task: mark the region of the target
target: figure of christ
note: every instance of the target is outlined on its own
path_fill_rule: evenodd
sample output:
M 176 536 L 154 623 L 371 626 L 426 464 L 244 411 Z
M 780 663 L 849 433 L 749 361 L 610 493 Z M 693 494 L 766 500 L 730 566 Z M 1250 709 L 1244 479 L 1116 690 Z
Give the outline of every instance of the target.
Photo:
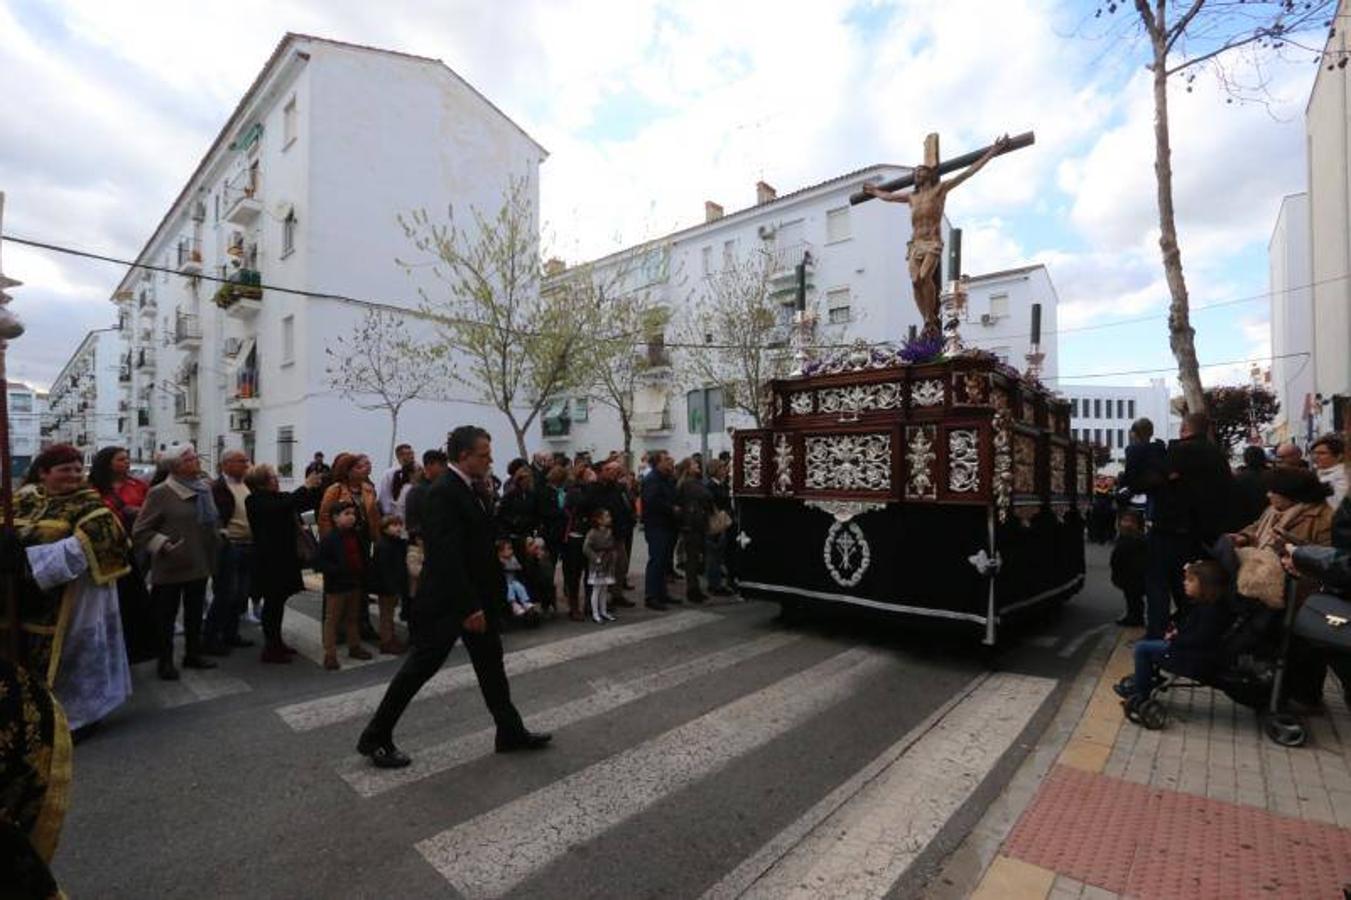
M 936 169 L 936 140 L 933 153 L 926 153 L 926 163 L 914 167 L 914 190 L 883 191 L 874 183 L 863 184 L 862 191 L 870 196 L 886 201 L 908 204 L 911 208 L 912 236 L 907 245 L 907 259 L 914 299 L 924 321 L 923 334 L 931 338 L 940 334 L 938 277 L 943 251 L 942 224 L 947 194 L 979 171 L 996 155 L 1003 152 L 1009 146 L 1009 137 L 1005 135 L 996 140 L 979 159 L 959 174 L 946 181 L 940 181 Z

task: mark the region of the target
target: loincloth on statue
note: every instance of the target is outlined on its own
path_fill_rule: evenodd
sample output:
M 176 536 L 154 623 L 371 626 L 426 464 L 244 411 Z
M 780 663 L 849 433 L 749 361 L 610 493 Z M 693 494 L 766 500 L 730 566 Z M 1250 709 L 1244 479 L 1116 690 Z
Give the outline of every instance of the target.
M 943 243 L 941 239 L 924 238 L 914 238 L 907 242 L 907 258 L 911 279 L 914 281 L 933 272 L 935 267 L 941 260 L 943 248 Z

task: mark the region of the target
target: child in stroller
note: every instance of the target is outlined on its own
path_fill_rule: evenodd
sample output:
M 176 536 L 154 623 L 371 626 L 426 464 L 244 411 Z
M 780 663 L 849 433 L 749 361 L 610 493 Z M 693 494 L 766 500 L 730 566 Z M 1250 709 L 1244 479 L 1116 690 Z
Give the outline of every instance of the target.
M 1224 639 L 1235 619 L 1230 602 L 1230 576 L 1216 560 L 1199 560 L 1188 564 L 1184 570 L 1184 589 L 1189 602 L 1185 616 L 1162 640 L 1139 640 L 1134 647 L 1134 675 L 1125 677 L 1114 688 L 1123 701 L 1123 709 L 1129 719 L 1152 728 L 1162 727 L 1164 715 L 1162 705 L 1152 700 L 1154 692 L 1171 686 L 1178 676 L 1211 685 L 1227 661 L 1227 643 Z M 1166 671 L 1172 677 L 1165 679 L 1160 674 Z

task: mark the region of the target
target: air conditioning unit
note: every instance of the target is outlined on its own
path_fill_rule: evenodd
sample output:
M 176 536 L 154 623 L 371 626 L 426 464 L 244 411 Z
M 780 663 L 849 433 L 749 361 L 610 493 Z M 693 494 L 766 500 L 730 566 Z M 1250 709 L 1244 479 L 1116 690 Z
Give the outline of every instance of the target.
M 993 326 L 997 320 L 996 316 L 989 313 L 981 314 L 980 321 L 983 326 Z
M 252 421 L 252 414 L 248 411 L 239 411 L 230 413 L 229 422 L 229 430 L 233 432 L 249 432 L 253 430 Z
M 228 356 L 234 357 L 238 355 L 242 348 L 242 339 L 236 337 L 226 338 L 224 345 L 224 353 Z
M 761 224 L 763 225 L 758 226 L 757 233 L 761 240 L 771 240 L 775 235 L 777 229 L 770 225 Z

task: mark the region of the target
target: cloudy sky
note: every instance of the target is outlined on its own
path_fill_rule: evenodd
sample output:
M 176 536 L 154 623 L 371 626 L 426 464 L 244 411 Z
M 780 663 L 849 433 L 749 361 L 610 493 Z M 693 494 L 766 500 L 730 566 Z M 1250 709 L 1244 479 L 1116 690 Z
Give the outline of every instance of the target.
M 1037 146 L 1002 159 L 954 195 L 947 213 L 965 231 L 964 268 L 974 273 L 1037 261 L 1048 263 L 1060 296 L 1061 370 L 1066 382 L 1085 376 L 1170 367 L 1164 316 L 1167 298 L 1158 256 L 1150 94 L 1136 47 L 1103 30 L 1090 0 L 825 0 L 796 4 L 742 0 L 536 0 L 236 1 L 227 5 L 155 0 L 121 3 L 0 0 L 0 82 L 6 86 L 5 114 L 0 119 L 0 189 L 7 192 L 5 232 L 128 257 L 136 253 L 283 33 L 290 30 L 439 57 L 488 96 L 552 151 L 543 171 L 543 211 L 559 255 L 575 261 L 700 220 L 705 198 L 736 209 L 753 202 L 753 183 L 762 178 L 784 192 L 876 162 L 914 163 L 925 132 L 939 130 L 949 154 L 982 145 L 1001 132 L 1037 131 Z M 1234 105 L 1207 77 L 1173 96 L 1174 157 L 1184 259 L 1194 307 L 1224 304 L 1194 317 L 1203 364 L 1267 356 L 1266 244 L 1282 197 L 1305 185 L 1303 110 L 1315 69 L 1304 57 L 1273 69 L 1267 105 Z M 10 377 L 46 386 L 88 329 L 111 325 L 117 269 L 5 244 L 4 271 L 24 281 L 15 305 L 30 330 L 10 351 Z M 1241 378 L 1241 366 L 1203 370 L 1207 382 Z M 1147 375 L 1113 375 L 1090 383 L 1137 383 Z

